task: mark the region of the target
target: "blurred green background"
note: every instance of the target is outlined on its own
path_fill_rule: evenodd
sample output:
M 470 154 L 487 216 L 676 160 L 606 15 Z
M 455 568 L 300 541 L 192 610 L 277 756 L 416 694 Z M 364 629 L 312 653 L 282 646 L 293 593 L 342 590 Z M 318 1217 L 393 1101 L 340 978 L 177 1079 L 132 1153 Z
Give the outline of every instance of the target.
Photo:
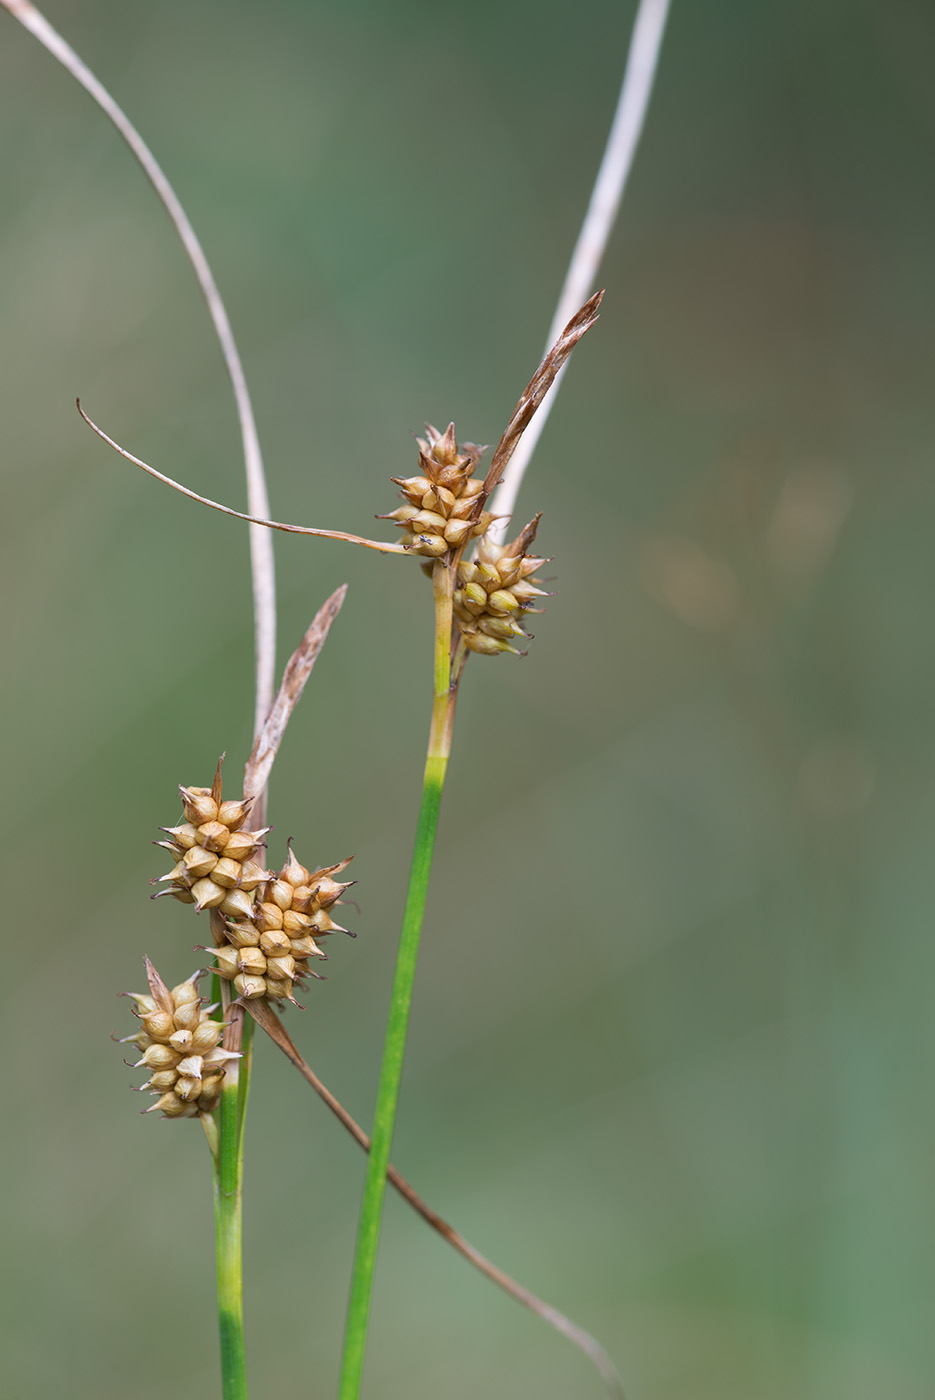
M 578 350 L 519 507 L 546 512 L 540 535 L 560 587 L 527 658 L 472 662 L 464 688 L 420 968 L 394 1159 L 429 1200 L 495 1260 L 606 1340 L 635 1400 L 932 1400 L 932 1333 L 933 783 L 933 187 L 935 14 L 920 2 L 675 3 L 647 129 L 601 281 L 608 288 L 601 321 Z M 232 398 L 195 284 L 154 197 L 103 116 L 28 34 L 0 13 L 0 287 L 4 445 L 5 899 L 1 1400 L 190 1400 L 218 1394 L 209 1167 L 199 1128 L 141 1118 L 111 1033 L 132 1029 L 120 989 L 141 988 L 144 951 L 172 982 L 186 976 L 208 929 L 172 901 L 149 902 L 156 827 L 178 819 L 177 782 L 206 783 L 223 748 L 232 789 L 250 742 L 252 641 L 245 527 L 187 503 L 118 460 L 78 422 L 73 397 L 132 450 L 208 495 L 244 503 Z M 47 13 L 129 111 L 175 183 L 211 258 L 246 360 L 277 517 L 367 533 L 414 461 L 410 432 L 427 419 L 493 443 L 536 362 L 616 98 L 633 5 L 494 4 L 56 0 Z M 424 752 L 431 667 L 430 593 L 414 563 L 278 535 L 282 664 L 327 592 L 347 580 L 348 601 L 292 725 L 273 778 L 271 820 L 311 864 L 356 852 L 359 940 L 332 942 L 328 976 L 288 1026 L 326 1082 L 369 1123 Z M 246 1294 L 253 1394 L 283 1400 L 334 1395 L 363 1158 L 282 1059 L 260 1045 L 247 1139 Z M 486 1283 L 389 1198 L 364 1392 L 370 1397 L 598 1397 L 601 1386 L 575 1351 Z

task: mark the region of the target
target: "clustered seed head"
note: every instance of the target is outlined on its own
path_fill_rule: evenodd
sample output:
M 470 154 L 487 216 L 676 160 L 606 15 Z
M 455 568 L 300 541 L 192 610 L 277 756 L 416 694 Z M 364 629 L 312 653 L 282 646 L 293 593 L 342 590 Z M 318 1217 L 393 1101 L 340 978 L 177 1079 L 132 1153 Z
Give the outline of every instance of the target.
M 478 509 L 484 483 L 473 478 L 473 473 L 484 449 L 470 443 L 458 447 L 453 423 L 441 435 L 431 424 L 426 424 L 426 438 L 418 438 L 421 475 L 408 478 L 393 478 L 407 504 L 393 512 L 377 518 L 394 520 L 404 532 L 402 542 L 405 549 L 436 559 L 451 549 L 463 546 L 469 539 L 484 536 L 493 518 L 489 512 Z
M 250 800 L 222 801 L 207 788 L 180 786 L 186 822 L 176 828 L 161 828 L 172 839 L 156 843 L 170 852 L 177 862 L 173 869 L 157 881 L 167 886 L 156 895 L 170 894 L 183 902 L 195 905 L 196 912 L 217 907 L 226 917 L 249 918 L 253 905 L 253 893 L 266 876 L 265 868 L 251 859 L 262 843 L 262 837 L 270 828 L 254 831 L 242 829 L 252 804 Z
M 290 847 L 287 861 L 280 872 L 270 872 L 259 887 L 249 919 L 228 920 L 225 929 L 228 945 L 215 949 L 218 975 L 232 982 L 239 995 L 246 1000 L 262 997 L 294 1001 L 293 986 L 308 976 L 318 976 L 307 966 L 309 957 L 326 958 L 314 939 L 335 931 L 348 932 L 331 919 L 329 912 L 352 882 L 340 883 L 331 878 L 347 867 L 350 857 L 338 864 L 311 872 L 297 861 Z
M 146 1067 L 152 1075 L 142 1088 L 160 1097 L 147 1113 L 160 1111 L 167 1118 L 193 1117 L 212 1112 L 219 1101 L 226 1065 L 239 1054 L 221 1049 L 224 1024 L 211 1018 L 212 1007 L 206 1006 L 197 989 L 200 971 L 170 991 L 147 963 L 151 994 L 128 993 L 136 1004 L 134 1011 L 141 1021 L 141 1030 L 121 1043 L 133 1043 L 141 1050 L 141 1058 L 132 1068 Z
M 511 640 L 518 637 L 530 638 L 521 624 L 526 613 L 538 611 L 531 606 L 535 597 L 550 596 L 531 582 L 531 578 L 546 560 L 529 556 L 525 551 L 534 539 L 540 517 L 536 516 L 514 540 L 504 545 L 498 545 L 487 539 L 480 540 L 475 561 L 459 561 L 457 583 L 453 606 L 456 623 L 469 650 L 483 654 L 495 654 L 506 651 L 518 653 Z

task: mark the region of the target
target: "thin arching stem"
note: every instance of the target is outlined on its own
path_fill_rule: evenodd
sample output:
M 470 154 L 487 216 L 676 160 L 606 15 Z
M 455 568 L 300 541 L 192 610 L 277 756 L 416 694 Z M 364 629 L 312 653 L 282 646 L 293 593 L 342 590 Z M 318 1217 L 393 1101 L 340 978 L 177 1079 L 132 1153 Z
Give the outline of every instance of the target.
M 340 1400 L 357 1400 L 362 1376 L 374 1274 L 391 1146 L 394 1131 L 419 945 L 430 877 L 440 808 L 451 745 L 453 711 L 458 693 L 451 686 L 452 606 L 456 566 L 447 556 L 434 561 L 435 634 L 433 704 L 422 794 L 388 1016 L 347 1313 L 339 1393 Z
M 595 282 L 604 251 L 613 228 L 642 131 L 654 81 L 670 0 L 640 0 L 633 31 L 618 101 L 605 150 L 546 341 L 546 348 L 553 344 L 576 308 L 582 304 Z M 499 518 L 491 528 L 491 538 L 504 541 L 520 487 L 565 372 L 562 366 L 537 413 L 506 468 L 502 483 L 493 497 L 491 508 Z
M 145 173 L 174 227 L 197 280 L 214 327 L 232 387 L 238 413 L 246 474 L 249 516 L 264 519 L 271 515 L 263 463 L 250 396 L 229 318 L 209 264 L 189 218 L 159 163 L 118 103 L 77 54 L 29 0 L 0 0 L 1 4 L 55 57 L 88 93 L 114 125 Z M 275 670 L 276 614 L 274 562 L 271 537 L 254 523 L 249 531 L 255 623 L 256 671 L 255 733 L 264 722 L 273 695 Z

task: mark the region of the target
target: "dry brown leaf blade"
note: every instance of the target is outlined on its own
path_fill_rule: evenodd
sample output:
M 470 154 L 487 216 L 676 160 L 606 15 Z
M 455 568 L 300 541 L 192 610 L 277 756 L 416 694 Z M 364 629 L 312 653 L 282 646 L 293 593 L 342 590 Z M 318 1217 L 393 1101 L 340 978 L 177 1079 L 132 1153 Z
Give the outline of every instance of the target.
M 605 292 L 601 289 L 591 297 L 568 322 L 555 343 L 547 353 L 520 398 L 494 452 L 484 485 L 483 499 L 493 490 L 524 432 L 565 362 L 578 342 L 598 318 L 597 312 Z
M 256 797 L 266 789 L 274 761 L 292 713 L 303 691 L 330 629 L 345 599 L 348 585 L 341 585 L 326 601 L 318 611 L 285 669 L 282 682 L 245 766 L 244 783 L 244 797 Z

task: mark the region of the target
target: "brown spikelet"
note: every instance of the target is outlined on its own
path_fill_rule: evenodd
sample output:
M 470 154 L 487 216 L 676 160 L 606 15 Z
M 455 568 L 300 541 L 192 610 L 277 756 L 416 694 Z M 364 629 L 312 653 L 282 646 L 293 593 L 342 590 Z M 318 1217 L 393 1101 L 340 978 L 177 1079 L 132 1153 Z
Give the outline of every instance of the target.
M 308 965 L 308 959 L 326 957 L 315 940 L 335 931 L 346 931 L 333 920 L 329 912 L 349 885 L 332 879 L 348 865 L 350 857 L 338 864 L 311 872 L 299 863 L 290 847 L 287 861 L 280 872 L 270 872 L 257 890 L 251 917 L 226 921 L 227 945 L 216 950 L 218 975 L 233 982 L 238 995 L 247 1001 L 263 997 L 294 1002 L 293 985 L 309 976 L 317 976 Z
M 185 821 L 177 827 L 161 828 L 170 839 L 156 843 L 170 852 L 177 864 L 155 882 L 166 886 L 153 897 L 167 894 L 195 906 L 196 912 L 215 908 L 228 917 L 245 917 L 252 907 L 253 894 L 266 875 L 265 868 L 251 857 L 256 855 L 268 828 L 249 830 L 245 827 L 253 799 L 223 801 L 219 762 L 211 789 L 180 786 Z
M 211 1113 L 218 1103 L 227 1062 L 240 1056 L 221 1048 L 224 1024 L 211 1018 L 212 1008 L 205 1005 L 196 987 L 202 971 L 170 990 L 147 958 L 145 962 L 150 991 L 148 995 L 132 993 L 128 994 L 136 1004 L 134 1013 L 140 1018 L 141 1029 L 123 1043 L 134 1043 L 142 1054 L 133 1068 L 147 1068 L 151 1076 L 141 1088 L 158 1097 L 155 1105 L 144 1112 L 160 1112 L 168 1118 L 193 1117 Z
M 529 556 L 526 552 L 534 539 L 540 518 L 538 514 L 513 540 L 501 546 L 485 538 L 479 543 L 476 560 L 459 562 L 453 606 L 456 624 L 469 651 L 490 655 L 508 651 L 520 654 L 513 644 L 514 639 L 531 637 L 522 624 L 536 597 L 549 596 L 530 580 L 546 560 Z
M 489 527 L 492 517 L 486 510 L 477 513 L 484 484 L 472 477 L 484 449 L 471 443 L 457 444 L 454 425 L 450 423 L 443 435 L 430 424 L 426 424 L 426 437 L 418 438 L 420 475 L 407 478 L 393 478 L 406 504 L 390 514 L 377 518 L 393 520 L 403 531 L 403 547 L 410 551 L 430 558 L 437 558 L 464 545 L 468 540 L 482 536 Z

